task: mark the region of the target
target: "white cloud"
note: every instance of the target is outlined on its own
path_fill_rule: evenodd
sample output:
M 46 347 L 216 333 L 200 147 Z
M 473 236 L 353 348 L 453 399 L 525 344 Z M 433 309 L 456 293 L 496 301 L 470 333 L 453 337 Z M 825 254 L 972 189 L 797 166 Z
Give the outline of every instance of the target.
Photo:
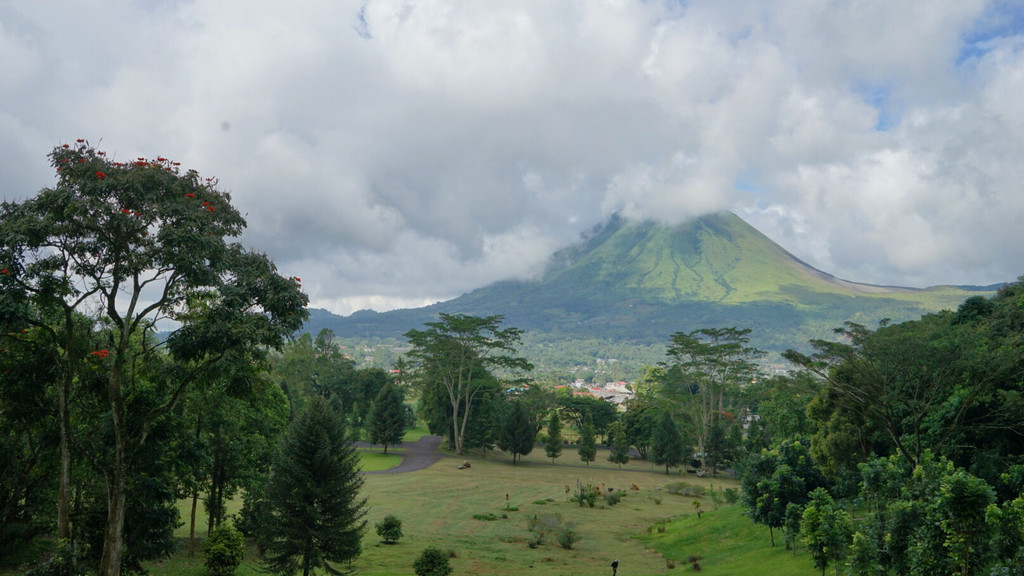
M 289 4 L 244 1 L 147 3 L 112 0 L 88 6 L 74 2 L 0 4 L 0 153 L 8 199 L 29 194 L 53 181 L 44 155 L 53 144 L 84 136 L 122 158 L 163 154 L 218 178 L 250 220 L 246 242 L 271 254 L 285 273 L 302 276 L 314 302 L 343 311 L 362 306 L 384 309 L 450 297 L 499 279 L 534 274 L 547 255 L 613 212 L 671 222 L 717 210 L 733 209 L 808 263 L 847 279 L 888 284 L 986 283 L 1013 279 L 1024 270 L 1024 251 L 1014 234 L 1024 214 L 1019 153 L 1024 147 L 1024 38 L 1009 3 L 978 0 L 927 5 L 911 0 L 713 0 L 640 2 L 378 0 Z

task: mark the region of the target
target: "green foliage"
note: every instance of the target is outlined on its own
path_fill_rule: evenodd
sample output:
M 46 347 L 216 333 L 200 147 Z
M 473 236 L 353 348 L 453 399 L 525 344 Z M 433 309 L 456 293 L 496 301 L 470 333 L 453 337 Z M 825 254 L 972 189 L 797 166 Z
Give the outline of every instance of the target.
M 385 455 L 389 445 L 399 445 L 405 432 L 406 418 L 404 400 L 404 396 L 401 389 L 392 382 L 387 382 L 381 389 L 372 405 L 373 409 L 369 417 L 370 443 L 383 445 Z
M 747 515 L 757 523 L 769 526 L 771 542 L 774 547 L 774 529 L 783 526 L 787 507 L 791 502 L 797 505 L 806 504 L 809 493 L 827 486 L 828 482 L 816 467 L 808 452 L 805 440 L 798 437 L 783 442 L 773 450 L 766 450 L 748 457 L 742 481 L 742 502 Z
M 683 438 L 669 412 L 665 410 L 654 432 L 650 456 L 651 461 L 656 464 L 665 466 L 665 473 L 668 474 L 670 467 L 683 465 L 685 458 L 686 448 Z
M 301 417 L 292 424 L 281 445 L 271 477 L 267 496 L 269 508 L 265 526 L 261 531 L 267 553 L 265 562 L 268 569 L 279 574 L 291 574 L 300 569 L 307 570 L 323 567 L 333 574 L 346 572 L 328 564 L 349 563 L 361 553 L 361 537 L 365 530 L 365 499 L 358 497 L 363 481 L 358 469 L 358 458 L 345 431 L 342 421 L 325 399 L 315 398 L 309 402 Z
M 606 503 L 610 506 L 617 505 L 625 494 L 625 492 L 621 491 L 610 491 L 604 494 Z
M 548 426 L 548 433 L 545 442 L 545 450 L 546 456 L 552 459 L 552 461 L 560 456 L 563 448 L 562 429 L 561 419 L 557 410 L 552 410 Z
M 447 576 L 453 572 L 449 561 L 449 554 L 445 551 L 435 547 L 426 547 L 413 564 L 414 573 L 418 576 Z
M 403 536 L 402 527 L 402 520 L 392 514 L 388 514 L 379 522 L 375 526 L 376 532 L 382 539 L 385 544 L 391 544 L 395 543 Z
M 607 459 L 610 462 L 618 464 L 620 468 L 622 464 L 628 463 L 630 456 L 630 448 L 623 424 L 620 422 L 616 422 L 612 426 L 609 432 L 611 440 L 611 449 Z
M 572 500 L 578 503 L 582 508 L 585 504 L 591 508 L 595 505 L 598 494 L 597 488 L 591 484 L 583 485 L 578 479 L 577 481 L 576 488 L 573 494 Z
M 804 537 L 804 542 L 815 566 L 821 570 L 823 575 L 830 561 L 835 567 L 838 576 L 838 566 L 853 539 L 853 528 L 848 513 L 836 504 L 826 490 L 818 488 L 810 493 L 808 502 L 803 511 L 800 524 Z
M 597 451 L 594 427 L 591 414 L 588 410 L 585 415 L 580 433 L 580 439 L 577 450 L 581 461 L 585 462 L 589 467 L 589 463 L 595 460 Z
M 205 556 L 205 565 L 207 572 L 210 576 L 227 576 L 233 573 L 240 566 L 245 554 L 245 543 L 243 534 L 228 522 L 220 525 L 212 531 L 203 545 L 203 549 Z
M 513 465 L 520 456 L 528 455 L 533 450 L 536 438 L 536 432 L 532 416 L 527 413 L 521 402 L 515 400 L 512 404 L 512 409 L 505 421 L 498 443 L 499 448 L 513 455 Z
M 413 348 L 408 355 L 418 363 L 424 389 L 441 388 L 448 394 L 450 413 L 450 438 L 456 453 L 463 454 L 465 435 L 472 408 L 472 401 L 485 381 L 481 376 L 496 368 L 514 373 L 529 371 L 533 368 L 526 360 L 513 354 L 522 336 L 518 328 L 501 328 L 504 317 L 500 315 L 477 317 L 464 314 L 450 314 L 442 313 L 438 322 L 426 322 L 427 330 L 410 330 L 404 334 Z

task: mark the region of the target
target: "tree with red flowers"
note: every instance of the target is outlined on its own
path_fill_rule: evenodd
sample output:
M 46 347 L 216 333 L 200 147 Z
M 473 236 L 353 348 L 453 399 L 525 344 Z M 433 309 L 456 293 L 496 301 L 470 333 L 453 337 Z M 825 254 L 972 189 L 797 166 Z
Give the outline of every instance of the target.
M 294 279 L 281 276 L 266 255 L 251 252 L 236 241 L 246 223 L 214 179 L 202 179 L 196 171 L 182 172 L 178 164 L 161 157 L 119 164 L 82 140 L 73 145 L 56 146 L 49 156 L 57 174 L 57 184 L 22 202 L 4 202 L 0 207 L 0 266 L 6 270 L 0 289 L 0 315 L 62 336 L 62 372 L 58 396 L 62 420 L 70 413 L 68 393 L 81 359 L 101 363 L 105 375 L 106 416 L 113 440 L 108 458 L 94 464 L 101 469 L 107 488 L 107 515 L 99 574 L 113 576 L 121 573 L 124 544 L 125 502 L 129 465 L 134 455 L 143 449 L 154 424 L 167 415 L 188 389 L 227 358 L 235 356 L 258 362 L 268 347 L 276 347 L 304 322 L 307 299 Z M 160 352 L 172 362 L 152 384 L 161 388 L 160 401 L 141 409 L 128 401 L 145 371 L 138 369 Z M 100 354 L 80 347 L 78 322 L 103 328 L 106 341 Z M 177 326 L 159 349 L 146 338 L 163 319 Z M 58 513 L 59 535 L 64 528 L 65 501 Z

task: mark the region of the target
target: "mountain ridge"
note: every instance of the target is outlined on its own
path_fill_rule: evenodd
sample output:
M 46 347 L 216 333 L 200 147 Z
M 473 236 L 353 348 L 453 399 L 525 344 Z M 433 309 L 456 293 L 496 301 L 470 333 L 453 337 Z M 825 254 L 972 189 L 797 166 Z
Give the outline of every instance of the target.
M 810 338 L 830 337 L 832 329 L 849 320 L 872 326 L 884 317 L 898 322 L 944 309 L 954 309 L 968 296 L 989 293 L 996 287 L 959 287 L 946 285 L 923 288 L 872 285 L 841 279 L 809 266 L 736 215 L 722 212 L 670 227 L 652 222 L 629 222 L 617 216 L 591 230 L 580 242 L 554 253 L 539 279 L 500 281 L 428 307 L 381 312 L 359 311 L 344 317 L 313 309 L 306 328 L 313 333 L 327 327 L 343 338 L 401 338 L 405 332 L 437 318 L 439 312 L 505 316 L 506 325 L 518 327 L 538 343 L 568 340 L 604 341 L 644 346 L 667 342 L 672 333 L 706 327 L 733 326 L 752 328 L 752 343 L 772 353 L 804 346 Z

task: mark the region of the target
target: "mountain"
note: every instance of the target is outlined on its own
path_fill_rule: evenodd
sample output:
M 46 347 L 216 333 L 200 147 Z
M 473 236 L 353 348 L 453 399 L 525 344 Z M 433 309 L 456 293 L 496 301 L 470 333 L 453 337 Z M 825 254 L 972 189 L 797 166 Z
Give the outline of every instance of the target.
M 448 301 L 422 308 L 381 313 L 361 311 L 344 318 L 313 309 L 307 328 L 314 333 L 325 326 L 343 338 L 400 338 L 405 331 L 436 319 L 439 312 L 479 315 L 504 314 L 507 325 L 524 329 L 528 343 L 550 346 L 554 342 L 602 341 L 634 346 L 660 346 L 662 356 L 671 333 L 707 327 L 752 327 L 752 344 L 771 352 L 804 347 L 810 338 L 829 337 L 831 329 L 849 320 L 872 326 L 885 317 L 899 322 L 943 309 L 954 309 L 969 296 L 993 292 L 996 287 L 941 286 L 922 289 L 862 284 L 839 279 L 804 263 L 732 213 L 720 213 L 670 227 L 651 222 L 631 223 L 617 217 L 591 231 L 581 242 L 555 254 L 538 280 L 498 282 Z

